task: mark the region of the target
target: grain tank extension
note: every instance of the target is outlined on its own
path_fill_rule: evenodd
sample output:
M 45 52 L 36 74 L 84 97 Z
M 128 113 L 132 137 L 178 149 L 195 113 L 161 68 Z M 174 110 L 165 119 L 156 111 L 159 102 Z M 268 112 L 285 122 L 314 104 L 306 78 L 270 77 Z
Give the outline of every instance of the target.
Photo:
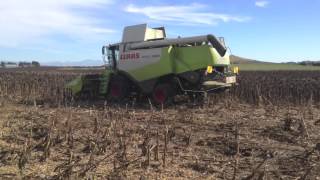
M 106 67 L 102 75 L 88 75 L 79 77 L 67 85 L 74 94 L 89 93 L 114 101 L 118 101 L 135 96 L 147 96 L 151 98 L 155 104 L 160 104 L 170 102 L 175 95 L 182 94 L 197 95 L 227 89 L 236 83 L 236 76 L 238 72 L 238 68 L 230 68 L 230 62 L 226 47 L 223 38 L 218 38 L 210 34 L 200 36 L 171 38 L 166 38 L 166 33 L 164 27 L 154 28 L 148 28 L 146 24 L 125 27 L 123 33 L 122 42 L 102 47 L 103 60 L 105 61 Z

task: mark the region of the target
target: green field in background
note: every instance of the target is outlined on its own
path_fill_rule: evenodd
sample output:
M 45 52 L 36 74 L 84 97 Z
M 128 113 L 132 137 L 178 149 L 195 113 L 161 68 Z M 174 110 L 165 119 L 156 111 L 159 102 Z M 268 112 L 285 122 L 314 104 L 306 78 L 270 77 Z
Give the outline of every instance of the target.
M 240 71 L 281 71 L 290 70 L 295 71 L 293 70 L 308 71 L 320 71 L 320 66 L 308 66 L 292 64 L 285 64 L 267 63 L 254 63 L 250 64 L 234 64 L 231 66 L 238 66 Z

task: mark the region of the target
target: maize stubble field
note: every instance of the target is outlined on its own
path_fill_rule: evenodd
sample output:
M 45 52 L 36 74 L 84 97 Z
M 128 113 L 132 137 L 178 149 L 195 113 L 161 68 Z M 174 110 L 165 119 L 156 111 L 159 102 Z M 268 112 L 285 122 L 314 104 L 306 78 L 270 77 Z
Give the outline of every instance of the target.
M 210 95 L 203 105 L 181 99 L 173 105 L 163 109 L 155 108 L 146 103 L 136 103 L 132 100 L 126 104 L 109 104 L 103 100 L 70 100 L 69 94 L 64 89 L 64 84 L 80 74 L 97 73 L 101 70 L 76 69 L 40 68 L 41 69 L 22 69 L 0 70 L 0 179 L 178 179 L 320 179 L 320 92 L 320 71 L 256 71 L 240 72 L 239 85 L 227 92 Z

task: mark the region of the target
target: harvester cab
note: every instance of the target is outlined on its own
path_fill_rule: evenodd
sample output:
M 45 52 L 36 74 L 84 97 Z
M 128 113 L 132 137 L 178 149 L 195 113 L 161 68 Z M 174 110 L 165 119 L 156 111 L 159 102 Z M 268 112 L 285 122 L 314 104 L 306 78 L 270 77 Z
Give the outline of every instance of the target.
M 219 90 L 227 89 L 236 84 L 236 76 L 238 72 L 238 68 L 230 69 L 230 64 L 229 55 L 223 38 L 217 38 L 210 34 L 206 35 L 189 37 L 167 38 L 164 27 L 150 28 L 145 24 L 130 26 L 124 28 L 122 40 L 120 43 L 112 44 L 102 47 L 102 57 L 107 67 L 101 75 L 95 75 L 95 85 L 92 85 L 93 80 L 90 75 L 80 77 L 68 84 L 68 86 L 74 94 L 88 93 L 95 94 L 113 101 L 121 101 L 134 95 L 148 96 L 157 104 L 163 104 L 171 101 L 175 95 L 182 94 L 187 94 L 191 95 L 198 94 L 205 94 Z
M 102 57 L 105 64 L 105 67 L 111 69 L 115 70 L 117 67 L 117 63 L 119 59 L 119 46 L 115 45 L 111 45 L 109 46 L 103 46 L 102 51 Z

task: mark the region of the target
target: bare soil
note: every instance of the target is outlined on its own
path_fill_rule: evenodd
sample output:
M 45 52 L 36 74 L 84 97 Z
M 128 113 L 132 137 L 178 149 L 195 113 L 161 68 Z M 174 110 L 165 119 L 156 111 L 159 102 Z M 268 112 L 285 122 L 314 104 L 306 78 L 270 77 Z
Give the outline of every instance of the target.
M 0 108 L 0 179 L 110 179 L 300 179 L 320 179 L 320 108 L 314 105 L 296 106 L 254 105 L 244 104 L 234 100 L 218 101 L 211 100 L 207 104 L 200 106 L 190 104 L 173 106 L 162 110 L 149 107 L 134 107 L 130 105 L 118 105 L 110 106 L 98 103 L 91 106 L 55 107 L 32 105 L 25 105 L 3 101 Z

